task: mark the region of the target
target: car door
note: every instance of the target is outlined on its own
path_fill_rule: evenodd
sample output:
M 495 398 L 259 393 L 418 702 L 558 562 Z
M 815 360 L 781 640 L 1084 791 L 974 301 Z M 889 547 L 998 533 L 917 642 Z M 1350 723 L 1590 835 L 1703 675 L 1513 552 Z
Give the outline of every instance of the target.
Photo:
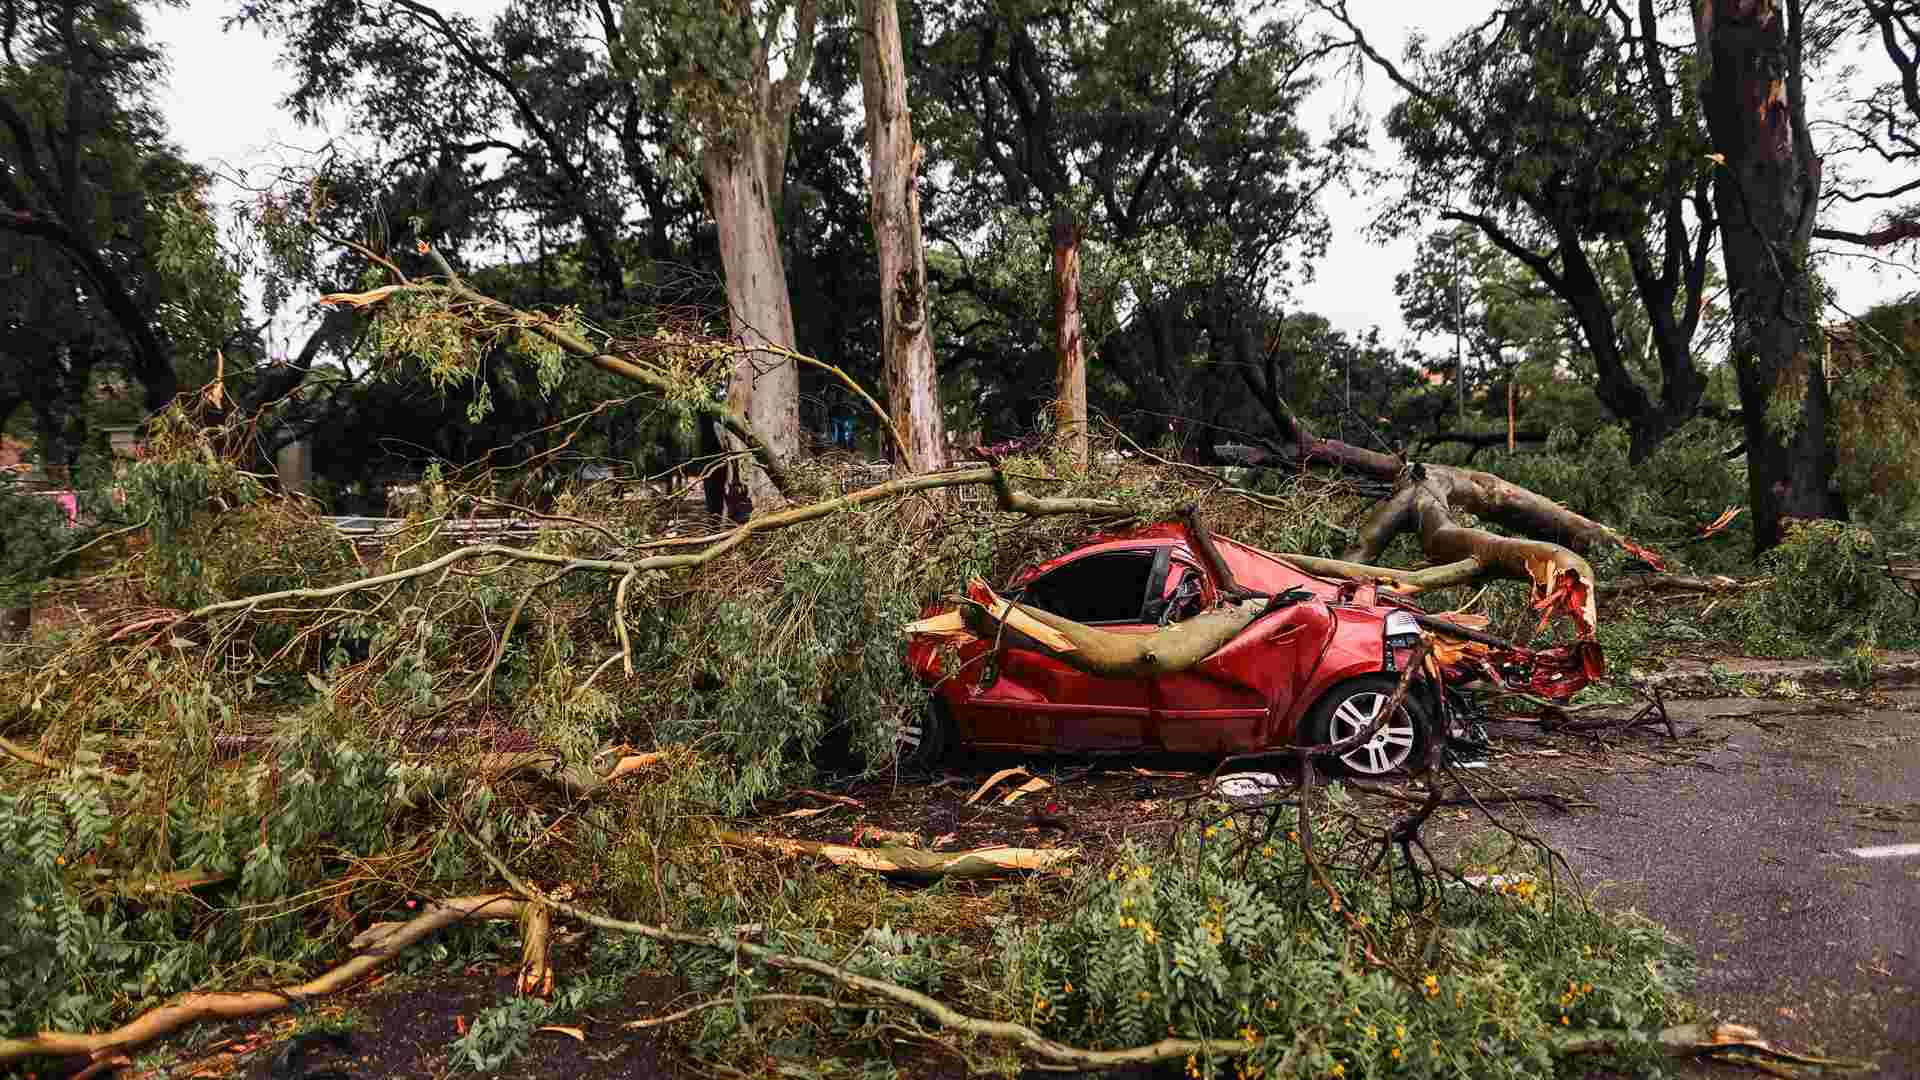
M 1152 687 L 1145 679 L 1112 679 L 1087 674 L 1042 653 L 1003 642 L 993 675 L 972 693 L 969 711 L 977 718 L 973 738 L 978 745 L 1025 745 L 1084 751 L 1136 748 L 1147 743 Z M 1166 575 L 1167 548 L 1143 547 L 1093 552 L 1056 567 L 1023 585 L 1015 598 L 1023 604 L 1111 632 L 1146 634 L 1158 628 L 1143 617 L 1148 596 L 1158 597 Z

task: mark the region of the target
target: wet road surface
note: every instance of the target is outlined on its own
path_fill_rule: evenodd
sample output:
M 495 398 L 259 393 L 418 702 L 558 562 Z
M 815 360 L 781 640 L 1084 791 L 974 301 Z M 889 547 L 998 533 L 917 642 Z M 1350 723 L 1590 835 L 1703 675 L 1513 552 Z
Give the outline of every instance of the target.
M 1686 762 L 1592 774 L 1582 785 L 1584 799 L 1599 805 L 1565 816 L 1535 815 L 1534 826 L 1565 854 L 1603 903 L 1643 911 L 1696 947 L 1701 971 L 1694 999 L 1718 1018 L 1755 1025 L 1773 1039 L 1836 1056 L 1876 1061 L 1882 1077 L 1920 1077 L 1920 690 L 1889 691 L 1876 702 L 1718 700 L 1669 703 L 1677 724 L 1722 740 Z

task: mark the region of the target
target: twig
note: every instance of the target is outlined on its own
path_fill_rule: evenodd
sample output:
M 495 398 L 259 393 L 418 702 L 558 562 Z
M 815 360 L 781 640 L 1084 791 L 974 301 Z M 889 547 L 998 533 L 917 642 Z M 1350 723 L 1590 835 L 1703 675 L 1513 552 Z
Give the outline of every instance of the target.
M 809 1004 L 825 1008 L 864 1009 L 899 1007 L 893 1003 L 874 1003 L 842 1001 L 817 995 L 778 993 L 752 995 L 741 998 L 728 997 L 711 999 L 669 1014 L 624 1022 L 621 1027 L 631 1030 L 645 1029 L 662 1026 L 684 1020 L 703 1011 L 717 1007 L 772 1003 Z

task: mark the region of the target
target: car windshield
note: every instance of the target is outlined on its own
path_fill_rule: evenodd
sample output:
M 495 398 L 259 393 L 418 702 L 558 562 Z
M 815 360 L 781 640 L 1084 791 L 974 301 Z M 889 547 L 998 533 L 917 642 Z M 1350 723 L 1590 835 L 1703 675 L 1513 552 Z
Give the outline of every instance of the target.
M 1142 606 L 1155 559 L 1152 551 L 1132 550 L 1090 555 L 1058 568 L 1030 582 L 1023 591 L 1022 602 L 1063 617 L 1087 624 L 1142 622 Z

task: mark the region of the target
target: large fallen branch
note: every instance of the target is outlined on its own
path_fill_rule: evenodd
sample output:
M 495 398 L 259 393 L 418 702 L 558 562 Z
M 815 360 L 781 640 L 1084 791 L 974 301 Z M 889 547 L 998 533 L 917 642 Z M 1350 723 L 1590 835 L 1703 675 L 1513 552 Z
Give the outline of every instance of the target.
M 346 988 L 379 968 L 409 946 L 450 925 L 473 918 L 518 917 L 529 905 L 523 900 L 500 893 L 443 900 L 377 940 L 374 945 L 321 976 L 297 985 L 273 990 L 232 992 L 199 992 L 186 994 L 110 1031 L 96 1034 L 44 1031 L 29 1037 L 0 1039 L 0 1065 L 34 1056 L 66 1057 L 84 1055 L 96 1061 L 158 1039 L 191 1024 L 212 1020 L 232 1020 L 274 1012 Z
M 1143 678 L 1184 670 L 1221 648 L 1268 608 L 1264 598 L 1222 605 L 1151 634 L 1125 634 L 1102 630 L 1001 597 L 982 580 L 972 580 L 956 611 L 907 624 L 906 632 L 954 639 L 972 637 L 990 641 L 1001 640 L 1013 646 L 1041 652 L 1086 673 L 1109 678 Z

